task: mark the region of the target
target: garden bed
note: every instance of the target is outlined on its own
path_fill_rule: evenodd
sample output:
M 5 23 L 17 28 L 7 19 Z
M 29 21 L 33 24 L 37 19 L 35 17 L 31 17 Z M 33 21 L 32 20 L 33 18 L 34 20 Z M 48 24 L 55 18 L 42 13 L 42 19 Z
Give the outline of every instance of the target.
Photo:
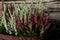
M 0 34 L 0 40 L 42 40 L 42 38 L 37 36 L 32 37 L 26 36 L 18 36 L 20 37 L 8 35 L 2 34 Z
M 49 12 L 46 16 L 46 14 L 44 10 L 44 6 L 42 5 L 44 3 L 40 2 L 38 2 L 42 4 L 41 5 L 39 3 L 37 7 L 37 5 L 34 5 L 30 4 L 33 6 L 28 7 L 25 1 L 23 5 L 23 3 L 21 4 L 16 4 L 16 2 L 13 2 L 9 4 L 4 3 L 4 5 L 2 7 L 4 8 L 4 12 L 3 10 L 0 22 L 0 40 L 42 40 L 43 39 L 42 35 L 43 36 L 45 30 L 46 32 L 46 29 L 49 29 L 50 25 L 49 16 Z M 2 33 L 3 33 L 3 34 L 2 35 Z

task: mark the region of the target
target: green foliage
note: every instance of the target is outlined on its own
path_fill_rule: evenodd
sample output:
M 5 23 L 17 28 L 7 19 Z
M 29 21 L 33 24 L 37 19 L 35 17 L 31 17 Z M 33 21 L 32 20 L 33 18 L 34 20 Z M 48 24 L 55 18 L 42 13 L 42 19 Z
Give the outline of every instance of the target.
M 0 33 L 4 33 L 5 31 L 5 29 L 3 25 L 1 26 L 0 27 Z

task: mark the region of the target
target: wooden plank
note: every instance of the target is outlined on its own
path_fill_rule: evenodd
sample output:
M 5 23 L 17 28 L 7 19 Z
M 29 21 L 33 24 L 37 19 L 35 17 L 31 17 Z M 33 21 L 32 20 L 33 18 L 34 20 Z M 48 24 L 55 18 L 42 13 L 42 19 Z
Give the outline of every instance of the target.
M 48 8 L 60 8 L 60 2 L 53 2 L 49 3 L 45 3 L 45 6 Z
M 25 2 L 29 4 L 30 3 L 32 2 L 30 1 L 6 1 L 3 3 L 13 3 L 14 2 L 18 4 L 19 3 L 25 3 Z M 39 3 L 39 1 L 33 1 L 33 3 Z
M 54 13 L 50 13 L 50 19 L 60 20 L 60 12 L 56 12 Z
M 0 15 L 2 12 L 2 3 L 0 1 Z

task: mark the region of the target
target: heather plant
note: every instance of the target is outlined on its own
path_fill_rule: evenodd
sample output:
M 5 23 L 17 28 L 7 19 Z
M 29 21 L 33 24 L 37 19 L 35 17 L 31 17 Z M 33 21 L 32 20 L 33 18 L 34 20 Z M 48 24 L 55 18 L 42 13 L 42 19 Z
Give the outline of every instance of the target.
M 40 3 L 35 5 L 34 6 L 33 2 L 31 2 L 31 6 L 29 8 L 26 3 L 25 1 L 23 4 L 17 4 L 14 2 L 13 2 L 10 4 L 4 4 L 4 10 L 3 10 L 0 22 L 0 27 L 5 27 L 4 28 L 3 31 L 4 29 L 6 33 L 14 35 L 23 36 L 41 36 L 44 32 L 45 30 L 49 28 L 50 24 L 49 19 L 49 15 L 45 15 L 47 14 L 42 10 L 44 10 L 44 6 L 40 0 Z M 3 25 L 4 26 L 2 26 L 2 25 Z

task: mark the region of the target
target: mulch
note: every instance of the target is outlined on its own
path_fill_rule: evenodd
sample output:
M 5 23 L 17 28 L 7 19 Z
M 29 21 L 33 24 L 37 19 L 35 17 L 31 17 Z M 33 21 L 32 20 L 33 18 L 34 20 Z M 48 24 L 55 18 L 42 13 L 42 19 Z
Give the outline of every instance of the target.
M 2 34 L 0 34 L 0 40 L 41 40 L 41 38 L 39 37 L 31 37 L 25 36 L 21 36 L 17 37 L 19 36 L 14 36 Z

